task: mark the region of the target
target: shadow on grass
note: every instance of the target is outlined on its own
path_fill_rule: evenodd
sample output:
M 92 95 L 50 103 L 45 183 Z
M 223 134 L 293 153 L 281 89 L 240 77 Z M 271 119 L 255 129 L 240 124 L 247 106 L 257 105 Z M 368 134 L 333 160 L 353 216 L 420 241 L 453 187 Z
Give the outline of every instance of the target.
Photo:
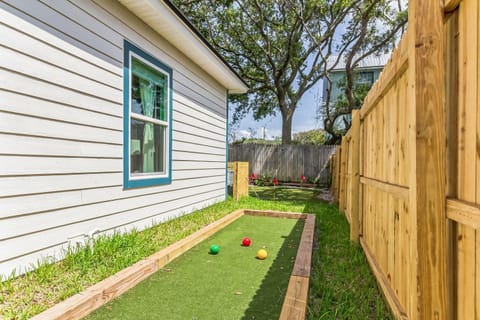
M 290 276 L 292 272 L 299 244 L 303 229 L 304 224 L 303 220 L 298 220 L 289 235 L 283 236 L 284 240 L 278 254 L 261 284 L 253 299 L 250 303 L 242 319 L 245 320 L 260 319 L 264 320 L 271 319 L 278 319 L 280 315 Z

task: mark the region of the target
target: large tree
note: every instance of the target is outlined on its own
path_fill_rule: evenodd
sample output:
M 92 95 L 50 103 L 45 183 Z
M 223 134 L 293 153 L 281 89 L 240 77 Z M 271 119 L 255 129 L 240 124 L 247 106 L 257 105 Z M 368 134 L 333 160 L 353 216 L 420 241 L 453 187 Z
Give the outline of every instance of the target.
M 347 131 L 350 126 L 350 122 L 346 121 L 339 125 L 339 120 L 350 114 L 353 109 L 360 108 L 369 88 L 356 82 L 357 70 L 362 61 L 372 55 L 392 50 L 398 38 L 404 31 L 407 20 L 407 13 L 402 6 L 403 0 L 365 0 L 354 5 L 346 23 L 345 31 L 342 36 L 342 46 L 345 50 L 341 57 L 345 65 L 345 79 L 338 85 L 344 93 L 332 101 L 331 96 L 331 91 L 327 91 L 321 111 L 325 130 L 330 134 L 327 143 L 332 144 L 339 142 L 342 134 Z M 328 69 L 337 64 L 338 59 L 326 66 L 326 78 L 330 88 L 333 84 L 329 74 Z
M 334 48 L 334 42 L 339 28 L 360 0 L 186 0 L 175 0 L 175 2 L 193 23 L 251 86 L 247 95 L 232 97 L 235 106 L 234 119 L 239 119 L 247 113 L 252 112 L 256 120 L 280 112 L 282 117 L 282 144 L 291 144 L 292 123 L 293 115 L 301 97 L 325 75 L 325 63 Z
M 395 36 L 406 20 L 406 15 L 399 14 L 401 8 L 395 9 L 403 0 L 173 0 L 193 23 L 251 86 L 247 95 L 230 97 L 234 107 L 234 122 L 252 111 L 255 120 L 280 113 L 282 117 L 282 144 L 291 144 L 293 115 L 300 99 L 324 76 L 328 78 L 329 71 L 337 65 L 340 60 L 346 57 L 347 75 L 345 89 L 348 102 L 347 108 L 339 108 L 327 98 L 324 120 L 325 129 L 329 132 L 336 118 L 350 112 L 355 103 L 353 73 L 359 62 L 373 53 L 388 49 L 394 42 Z

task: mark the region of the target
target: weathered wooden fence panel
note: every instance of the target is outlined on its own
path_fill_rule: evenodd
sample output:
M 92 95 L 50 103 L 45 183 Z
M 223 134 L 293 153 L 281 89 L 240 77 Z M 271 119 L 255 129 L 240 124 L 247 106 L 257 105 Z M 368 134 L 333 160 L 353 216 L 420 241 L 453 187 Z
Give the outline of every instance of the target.
M 275 176 L 282 181 L 300 181 L 301 174 L 311 179 L 319 179 L 320 183 L 325 184 L 330 182 L 330 174 L 329 161 L 335 150 L 335 146 L 286 145 L 241 144 L 234 144 L 229 146 L 229 161 L 242 161 L 249 162 L 249 169 L 251 174 Z
M 445 8 L 441 7 L 442 1 L 426 0 L 410 2 L 408 30 L 379 79 L 370 92 L 360 113 L 352 116 L 352 128 L 342 140 L 341 150 L 337 150 L 333 167 L 332 190 L 351 225 L 351 238 L 360 242 L 389 303 L 397 319 L 480 319 L 480 49 L 480 5 L 478 0 L 444 0 Z M 360 130 L 353 130 L 356 124 Z

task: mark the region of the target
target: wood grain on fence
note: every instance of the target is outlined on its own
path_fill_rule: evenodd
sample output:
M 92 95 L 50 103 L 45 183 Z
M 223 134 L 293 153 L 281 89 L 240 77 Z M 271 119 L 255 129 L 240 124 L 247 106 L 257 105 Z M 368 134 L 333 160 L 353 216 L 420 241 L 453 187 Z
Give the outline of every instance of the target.
M 352 127 L 342 141 L 341 150 L 337 150 L 333 167 L 332 192 L 351 225 L 351 239 L 360 242 L 397 319 L 480 319 L 480 62 L 480 5 L 478 0 L 413 1 L 409 6 L 409 27 L 378 80 L 370 91 L 358 116 L 352 115 Z
M 249 166 L 250 174 L 275 176 L 282 181 L 296 181 L 300 182 L 300 177 L 303 175 L 309 179 L 319 179 L 320 183 L 325 184 L 330 183 L 330 173 L 329 162 L 330 158 L 335 151 L 335 146 L 286 145 L 243 144 L 234 144 L 229 146 L 229 161 L 242 161 L 249 162 Z

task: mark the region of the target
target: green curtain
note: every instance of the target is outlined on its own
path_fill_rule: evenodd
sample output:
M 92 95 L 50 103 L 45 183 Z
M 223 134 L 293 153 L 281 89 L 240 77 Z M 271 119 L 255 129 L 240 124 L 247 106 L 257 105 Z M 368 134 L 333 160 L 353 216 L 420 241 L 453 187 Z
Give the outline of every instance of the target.
M 143 140 L 143 172 L 154 172 L 154 124 L 147 122 L 144 127 Z M 143 115 L 149 117 L 153 117 L 154 106 L 155 100 L 155 85 L 147 80 L 140 78 L 140 93 L 142 105 Z

